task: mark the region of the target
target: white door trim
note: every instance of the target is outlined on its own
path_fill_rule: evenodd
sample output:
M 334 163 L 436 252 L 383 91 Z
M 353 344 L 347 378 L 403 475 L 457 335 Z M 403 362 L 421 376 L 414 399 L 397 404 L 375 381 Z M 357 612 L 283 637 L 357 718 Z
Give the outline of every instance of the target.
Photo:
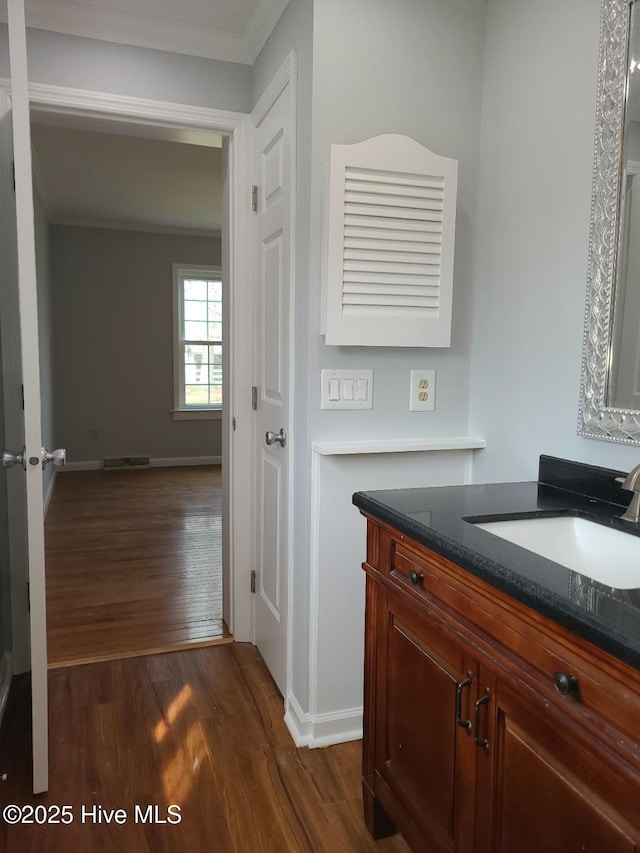
M 287 601 L 286 680 L 285 703 L 292 689 L 293 677 L 292 669 L 293 629 L 292 609 L 293 605 L 293 544 L 295 493 L 295 439 L 294 428 L 296 367 L 295 338 L 296 278 L 296 241 L 297 160 L 297 52 L 291 51 L 261 96 L 251 112 L 251 130 L 259 126 L 282 92 L 288 87 L 292 122 L 290 167 L 291 195 L 291 221 L 293 225 L 290 240 L 290 268 L 289 319 L 287 333 L 289 337 L 289 380 L 288 384 L 290 428 L 287 440 L 289 447 L 287 525 L 287 562 L 286 571 Z M 255 642 L 255 609 L 252 605 L 252 642 Z M 255 223 L 253 223 L 253 245 L 257 246 Z M 254 540 L 257 520 L 253 521 L 252 540 Z M 253 257 L 254 277 L 257 258 Z M 252 384 L 257 385 L 257 374 Z M 251 445 L 256 448 L 255 438 Z
M 174 127 L 178 129 L 202 129 L 232 134 L 247 118 L 247 114 L 243 113 L 114 94 L 41 83 L 29 82 L 30 109 L 48 113 L 123 122 L 130 121 L 135 124 L 156 124 L 161 128 Z M 0 86 L 10 95 L 10 81 L 6 78 L 0 78 Z
M 230 562 L 232 608 L 230 629 L 237 641 L 247 641 L 251 639 L 252 622 L 249 577 L 252 560 L 253 531 L 246 528 L 254 522 L 246 510 L 253 502 L 251 458 L 252 437 L 251 388 L 254 369 L 254 354 L 246 344 L 253 341 L 253 295 L 254 285 L 252 256 L 246 249 L 253 237 L 250 202 L 251 173 L 250 120 L 248 114 L 30 82 L 29 97 L 31 110 L 81 117 L 86 128 L 93 118 L 103 131 L 105 121 L 156 128 L 165 139 L 167 130 L 175 130 L 178 138 L 181 131 L 198 130 L 217 132 L 229 137 L 231 186 L 229 219 L 230 269 L 230 328 L 227 336 L 230 365 L 230 380 L 223 415 L 223 431 L 229 451 L 229 511 L 222 525 L 229 524 L 228 551 L 226 557 Z M 0 88 L 10 93 L 10 80 L 0 77 Z

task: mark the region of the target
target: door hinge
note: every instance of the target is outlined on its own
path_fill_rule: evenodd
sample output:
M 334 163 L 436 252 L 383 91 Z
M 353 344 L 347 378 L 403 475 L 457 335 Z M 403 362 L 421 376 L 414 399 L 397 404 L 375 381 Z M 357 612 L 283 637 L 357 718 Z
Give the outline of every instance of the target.
M 21 384 L 21 399 L 22 409 L 23 411 L 25 407 L 24 392 L 24 384 Z
M 250 587 L 251 593 L 255 593 L 256 591 L 256 570 L 252 570 L 251 572 Z
M 235 415 L 232 419 L 232 430 L 235 431 L 236 429 L 236 420 Z
M 30 611 L 30 582 L 26 582 L 27 598 L 27 609 L 29 613 Z
M 251 208 L 254 213 L 258 211 L 258 185 L 252 185 L 251 190 Z
M 16 184 L 15 165 L 15 161 L 12 161 L 12 172 L 13 190 L 15 194 L 16 188 Z
M 257 410 L 257 388 L 256 386 L 252 386 L 251 393 L 251 404 L 252 410 Z

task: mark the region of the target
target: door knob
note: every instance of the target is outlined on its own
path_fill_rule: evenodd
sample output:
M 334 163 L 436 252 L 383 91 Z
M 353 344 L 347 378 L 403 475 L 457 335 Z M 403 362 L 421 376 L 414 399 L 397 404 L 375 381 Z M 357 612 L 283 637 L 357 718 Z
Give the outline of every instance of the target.
M 44 467 L 51 462 L 56 467 L 63 467 L 66 463 L 66 450 L 62 448 L 56 449 L 50 453 L 43 447 L 42 459 Z
M 26 470 L 25 448 L 22 452 L 17 454 L 5 450 L 2 454 L 2 466 L 5 468 L 9 468 L 19 464 Z
M 267 431 L 265 435 L 265 440 L 266 444 L 270 446 L 279 443 L 284 448 L 286 444 L 286 433 L 284 428 L 281 428 L 278 434 L 272 431 Z

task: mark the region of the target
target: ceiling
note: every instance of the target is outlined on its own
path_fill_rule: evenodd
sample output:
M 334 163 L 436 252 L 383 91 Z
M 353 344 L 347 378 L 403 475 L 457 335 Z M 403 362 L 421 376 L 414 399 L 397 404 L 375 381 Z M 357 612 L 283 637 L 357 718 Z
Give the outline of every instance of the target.
M 31 130 L 34 161 L 34 180 L 43 200 L 50 223 L 164 232 L 210 235 L 222 229 L 222 190 L 220 137 L 212 134 L 208 141 L 200 137 L 199 144 L 186 144 L 168 139 L 155 139 L 129 135 L 103 133 L 70 127 L 34 123 Z
M 233 62 L 252 65 L 290 0 L 25 0 L 27 26 L 55 32 Z

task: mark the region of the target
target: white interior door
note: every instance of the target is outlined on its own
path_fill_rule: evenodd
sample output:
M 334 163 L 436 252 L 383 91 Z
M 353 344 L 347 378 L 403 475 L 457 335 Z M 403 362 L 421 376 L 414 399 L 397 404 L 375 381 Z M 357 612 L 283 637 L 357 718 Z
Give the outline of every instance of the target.
M 294 84 L 291 73 L 294 63 L 289 62 L 287 75 L 269 89 L 254 111 L 257 188 L 257 292 L 256 367 L 257 385 L 256 438 L 256 554 L 255 641 L 280 691 L 286 696 L 289 556 L 289 464 L 291 445 L 290 420 L 290 363 L 293 196 Z
M 13 634 L 15 659 L 31 669 L 33 740 L 33 790 L 38 793 L 48 789 L 48 711 L 45 584 L 44 575 L 44 530 L 40 390 L 35 244 L 25 22 L 23 0 L 8 0 L 8 11 L 11 84 L 11 103 L 4 99 L 0 108 L 2 115 L 2 175 L 14 174 L 9 182 L 2 180 L 2 207 L 8 222 L 9 231 L 2 243 L 12 274 L 3 278 L 2 309 L 8 307 L 11 313 L 3 319 L 2 334 L 12 327 L 2 341 L 2 357 L 9 362 L 2 378 L 11 385 L 4 388 L 7 450 L 24 454 L 25 469 L 19 462 L 6 472 L 10 501 L 16 499 L 10 519 L 10 556 L 19 563 L 11 566 L 12 590 L 12 618 L 17 627 Z M 12 134 L 3 131 L 12 124 Z M 12 517 L 18 527 L 13 529 Z

